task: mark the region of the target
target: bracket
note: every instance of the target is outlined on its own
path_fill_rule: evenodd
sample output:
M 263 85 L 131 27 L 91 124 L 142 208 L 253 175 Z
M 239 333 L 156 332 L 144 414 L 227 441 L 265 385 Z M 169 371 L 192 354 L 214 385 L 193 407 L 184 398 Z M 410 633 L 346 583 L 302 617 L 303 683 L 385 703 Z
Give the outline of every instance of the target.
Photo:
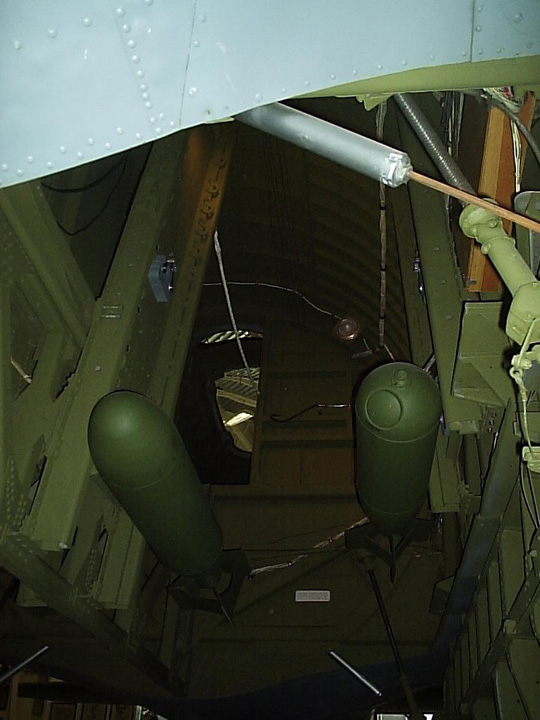
M 198 609 L 223 615 L 232 623 L 235 608 L 244 580 L 249 574 L 251 570 L 245 555 L 241 549 L 234 549 L 223 552 L 217 564 L 217 571 L 221 573 L 221 581 L 229 579 L 226 588 L 220 591 L 215 587 L 211 589 L 215 597 L 207 596 L 205 588 L 193 578 L 181 577 L 174 581 L 168 591 L 181 608 Z
M 174 275 L 177 271 L 177 265 L 174 257 L 171 253 L 168 258 L 164 255 L 157 255 L 151 263 L 148 273 L 148 279 L 157 302 L 168 302 L 174 287 L 173 281 Z

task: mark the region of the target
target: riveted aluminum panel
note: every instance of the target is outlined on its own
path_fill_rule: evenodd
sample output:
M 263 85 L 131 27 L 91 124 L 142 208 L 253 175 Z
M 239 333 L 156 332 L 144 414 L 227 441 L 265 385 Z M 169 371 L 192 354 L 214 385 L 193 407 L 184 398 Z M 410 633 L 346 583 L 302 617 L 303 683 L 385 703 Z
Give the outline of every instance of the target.
M 124 150 L 177 129 L 183 92 L 184 71 L 189 47 L 194 2 L 167 0 L 91 0 L 53 0 L 36 2 L 32 0 L 3 0 L 0 6 L 0 85 L 2 137 L 0 141 L 0 182 L 7 185 L 38 177 Z
M 0 185 L 10 185 L 88 162 L 163 136 L 179 129 L 226 118 L 265 103 L 323 90 L 351 82 L 417 69 L 535 54 L 540 51 L 540 4 L 535 0 L 410 0 L 406 2 L 342 0 L 338 3 L 313 0 L 131 0 L 2 0 L 0 7 L 0 103 L 2 130 L 0 141 Z
M 476 0 L 474 9 L 472 57 L 472 61 L 481 61 L 496 58 L 506 58 L 537 54 L 540 50 L 540 2 L 536 0 Z
M 336 4 L 321 0 L 276 0 L 228 1 L 199 0 L 193 28 L 193 40 L 186 82 L 187 95 L 182 114 L 182 125 L 188 125 L 237 113 L 256 106 L 365 78 L 417 68 L 465 61 L 470 58 L 471 36 L 471 0 L 409 0 L 405 3 L 383 0 L 375 3 L 344 0 Z

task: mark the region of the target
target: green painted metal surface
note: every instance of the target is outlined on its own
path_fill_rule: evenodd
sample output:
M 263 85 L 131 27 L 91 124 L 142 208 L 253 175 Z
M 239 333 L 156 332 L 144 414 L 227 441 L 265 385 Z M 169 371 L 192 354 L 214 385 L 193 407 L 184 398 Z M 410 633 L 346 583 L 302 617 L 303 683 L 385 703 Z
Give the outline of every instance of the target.
M 141 395 L 126 391 L 120 391 L 108 395 L 99 401 L 92 413 L 88 429 L 88 441 L 92 458 L 103 479 L 144 536 L 158 558 L 174 572 L 189 576 L 201 575 L 212 568 L 221 553 L 222 545 L 221 531 L 183 443 L 175 426 L 160 408 Z
M 508 372 L 510 359 L 505 359 L 505 354 L 509 346 L 509 339 L 502 328 L 503 304 L 499 302 L 469 302 L 464 304 L 459 342 L 452 385 L 452 391 L 454 396 L 491 406 L 505 407 L 514 393 L 514 387 Z
M 380 367 L 370 373 L 361 386 L 355 404 L 357 423 L 357 485 L 360 502 L 369 519 L 386 535 L 403 534 L 420 509 L 426 497 L 441 411 L 440 395 L 435 381 L 426 373 L 410 363 L 392 363 Z
M 462 306 L 466 295 L 463 289 L 460 269 L 457 265 L 453 241 L 448 224 L 448 219 L 443 197 L 434 191 L 422 187 L 412 182 L 406 189 L 395 190 L 396 211 L 402 213 L 401 226 L 403 235 L 398 235 L 398 243 L 410 244 L 416 236 L 429 322 L 429 326 L 437 362 L 437 368 L 443 406 L 445 424 L 448 429 L 464 434 L 478 432 L 482 414 L 480 409 L 474 403 L 453 396 L 451 389 L 461 321 Z M 415 168 L 430 175 L 436 172 L 432 163 L 404 118 L 398 116 L 397 128 L 400 138 L 392 141 L 401 147 L 406 146 Z M 413 269 L 405 267 L 403 272 L 410 273 Z M 409 321 L 416 322 L 414 315 Z
M 473 237 L 480 243 L 483 253 L 489 257 L 514 299 L 509 310 L 506 321 L 506 331 L 509 337 L 522 345 L 528 334 L 529 328 L 534 325 L 528 342 L 534 343 L 540 341 L 540 330 L 533 324 L 539 317 L 540 309 L 540 286 L 524 257 L 520 253 L 513 240 L 504 231 L 501 218 L 494 215 L 488 210 L 470 205 L 461 212 L 460 225 L 464 233 L 469 237 Z
M 535 277 L 527 263 L 517 249 L 514 242 L 506 233 L 503 228 L 502 219 L 486 209 L 477 207 L 469 204 L 460 215 L 460 224 L 461 228 L 467 237 L 475 238 L 481 245 L 483 254 L 488 255 L 507 287 L 514 297 L 520 287 L 535 281 Z

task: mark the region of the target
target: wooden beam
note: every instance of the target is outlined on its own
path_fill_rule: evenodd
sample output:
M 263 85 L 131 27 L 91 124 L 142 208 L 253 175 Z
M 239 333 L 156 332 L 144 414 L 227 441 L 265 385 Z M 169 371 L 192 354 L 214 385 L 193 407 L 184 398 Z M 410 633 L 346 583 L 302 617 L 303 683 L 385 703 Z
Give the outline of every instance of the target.
M 484 149 L 478 187 L 478 195 L 495 199 L 501 207 L 511 209 L 515 187 L 513 145 L 510 119 L 498 108 L 492 108 L 489 113 L 485 137 Z M 500 278 L 487 257 L 481 253 L 480 246 L 471 240 L 466 276 L 467 289 L 472 292 L 485 292 L 498 290 L 500 286 Z M 530 127 L 535 104 L 535 96 L 529 94 L 519 115 L 523 122 Z M 523 168 L 527 144 L 521 135 L 522 147 L 521 164 Z M 503 222 L 506 232 L 511 233 L 512 224 L 510 220 Z

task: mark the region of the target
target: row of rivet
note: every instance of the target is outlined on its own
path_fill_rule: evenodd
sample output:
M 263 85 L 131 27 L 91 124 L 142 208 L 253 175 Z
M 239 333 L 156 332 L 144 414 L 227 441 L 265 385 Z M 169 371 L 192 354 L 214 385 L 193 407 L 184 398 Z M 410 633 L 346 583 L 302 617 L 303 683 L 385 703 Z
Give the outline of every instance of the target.
M 140 89 L 147 109 L 152 109 L 152 104 L 148 99 L 147 84 L 141 84 Z M 59 31 L 55 28 L 51 28 L 47 31 L 47 35 L 52 39 L 56 39 Z M 82 24 L 86 27 L 92 27 L 92 17 L 83 17 Z M 15 50 L 21 50 L 24 44 L 19 40 L 15 40 L 13 46 Z M 119 17 L 125 16 L 125 11 L 123 7 L 118 7 L 116 12 Z M 67 153 L 67 147 L 64 145 L 59 145 L 59 151 L 62 155 Z M 128 46 L 132 51 L 136 46 L 135 40 L 131 39 L 128 42 Z M 104 142 L 104 148 L 108 151 L 112 150 L 112 142 Z M 45 163 L 47 169 L 50 170 L 54 168 L 54 163 L 50 160 Z M 124 24 L 122 28 L 125 33 L 129 33 L 132 29 L 128 24 Z M 10 169 L 7 163 L 3 163 L 0 168 L 4 173 Z M 76 153 L 78 160 L 83 160 L 85 156 L 81 150 Z M 137 75 L 138 79 L 143 79 L 145 75 L 143 70 L 138 70 Z M 30 155 L 27 158 L 27 164 L 33 164 L 35 160 L 34 156 Z M 125 130 L 121 127 L 117 127 L 115 132 L 119 135 L 123 135 Z M 89 146 L 95 145 L 95 139 L 91 137 L 86 141 Z M 141 58 L 137 55 L 131 57 L 132 62 L 139 63 Z M 134 134 L 138 141 L 142 141 L 143 137 L 142 133 L 138 132 Z M 23 177 L 25 172 L 21 169 L 17 169 L 16 173 L 18 177 Z M 153 5 L 155 0 L 145 0 L 146 5 L 150 6 Z M 169 122 L 171 129 L 175 127 L 176 123 L 173 121 Z M 161 134 L 161 128 L 155 127 L 156 134 Z M 165 118 L 164 112 L 158 115 L 160 120 Z M 156 118 L 152 117 L 150 119 L 151 123 L 156 123 Z M 0 187 L 3 183 L 0 180 Z
M 197 87 L 193 86 L 188 91 L 189 97 L 195 97 L 197 93 Z M 263 95 L 257 92 L 254 96 L 255 101 L 259 103 L 263 101 Z M 206 22 L 207 17 L 203 13 L 199 17 L 199 21 L 202 23 Z M 200 41 L 196 39 L 193 41 L 193 45 L 196 49 L 200 47 Z M 330 80 L 336 81 L 337 77 L 336 73 L 330 73 Z M 304 80 L 304 87 L 311 87 L 311 81 L 309 80 Z M 354 69 L 351 74 L 355 79 L 358 75 L 358 70 Z M 464 58 L 469 55 L 469 51 L 463 50 L 461 54 Z M 435 61 L 436 57 L 433 53 L 428 57 L 431 62 Z M 287 87 L 282 87 L 280 92 L 283 96 L 287 91 Z M 404 59 L 401 63 L 403 67 L 407 67 L 409 62 Z M 379 63 L 376 68 L 379 72 L 383 70 L 383 65 Z M 211 114 L 208 109 L 205 114 L 209 115 Z M 341 82 L 348 82 L 345 78 Z M 532 46 L 531 42 L 528 47 Z M 483 54 L 481 50 L 479 54 Z M 224 110 L 228 110 L 227 106 Z
M 141 82 L 140 89 L 142 98 L 145 102 L 145 106 L 149 111 L 153 106 L 149 94 L 147 84 Z M 116 11 L 118 17 L 122 19 L 125 15 L 125 7 L 119 6 Z M 91 17 L 86 17 L 81 21 L 85 27 L 89 27 L 93 24 Z M 55 39 L 58 34 L 56 29 L 52 28 L 47 31 L 50 38 Z M 516 13 L 513 19 L 516 24 L 524 19 L 522 13 Z M 134 53 L 131 57 L 132 63 L 139 64 L 141 56 Z M 134 50 L 136 46 L 136 41 L 130 38 L 127 43 L 130 50 Z M 128 23 L 124 23 L 121 28 L 126 34 L 131 32 L 131 27 Z M 188 92 L 189 97 L 194 97 L 197 92 L 197 87 L 191 87 Z M 14 49 L 19 51 L 22 47 L 22 43 L 17 39 L 14 43 Z M 139 79 L 143 79 L 145 75 L 144 71 L 139 69 L 136 74 Z M 262 94 L 256 93 L 254 97 L 256 102 L 261 102 L 263 98 Z M 199 17 L 200 22 L 204 23 L 208 18 L 202 13 Z M 149 120 L 154 126 L 157 121 L 156 116 L 150 116 Z M 106 142 L 104 146 L 106 150 L 112 150 L 111 142 Z M 31 165 L 34 161 L 34 156 L 27 156 L 27 162 Z M 162 134 L 162 128 L 156 125 L 155 130 L 156 134 Z M 479 34 L 482 30 L 482 26 L 476 24 L 475 31 Z M 135 138 L 140 141 L 144 137 L 138 131 Z M 64 154 L 68 149 L 64 146 L 60 146 L 59 151 Z M 8 165 L 4 163 L 0 167 L 4 172 L 8 170 Z M 84 155 L 80 150 L 77 154 L 77 159 L 83 159 Z M 154 4 L 154 0 L 145 0 L 146 5 L 150 6 Z M 160 112 L 157 119 L 165 120 L 165 114 Z M 497 49 L 497 54 L 502 54 L 506 48 L 502 47 Z M 87 142 L 90 146 L 94 145 L 94 138 L 89 138 Z M 53 163 L 49 161 L 45 164 L 49 170 L 53 167 Z M 333 73 L 329 76 L 332 81 L 336 80 L 337 74 Z M 22 170 L 18 168 L 17 175 L 21 178 L 24 174 Z M 123 129 L 119 127 L 116 131 L 120 136 L 124 133 Z M 193 44 L 196 48 L 200 47 L 200 42 L 196 39 Z M 470 53 L 466 49 L 461 54 L 464 58 Z M 383 70 L 383 65 L 378 63 L 377 68 L 379 72 Z M 177 124 L 170 120 L 169 127 L 174 128 Z M 358 76 L 358 70 L 352 70 L 353 77 Z M 311 84 L 309 80 L 305 80 L 304 84 L 307 88 Z M 430 61 L 435 61 L 435 54 L 430 54 Z M 401 66 L 406 67 L 409 63 L 404 59 Z M 285 94 L 288 90 L 283 86 L 280 93 Z M 527 48 L 533 48 L 533 43 L 528 41 Z M 477 7 L 477 12 L 482 12 L 482 5 Z M 479 49 L 477 54 L 482 55 L 484 50 Z M 514 55 L 519 56 L 519 51 Z
M 58 149 L 60 154 L 66 154 L 68 150 L 67 146 L 61 145 Z M 3 172 L 7 172 L 9 169 L 8 163 L 1 163 L 0 168 Z M 33 164 L 35 160 L 34 156 L 30 155 L 26 157 L 27 164 Z M 111 142 L 105 142 L 104 145 L 105 149 L 109 151 L 113 148 Z M 45 163 L 48 170 L 53 169 L 54 163 L 50 160 Z M 88 138 L 87 143 L 89 146 L 93 146 L 96 141 L 92 138 Z M 76 154 L 78 159 L 81 160 L 85 157 L 83 152 L 79 151 Z M 24 174 L 23 170 L 19 169 L 16 171 L 17 177 L 22 177 Z M 116 129 L 117 134 L 122 135 L 125 131 L 120 127 Z M 143 139 L 141 133 L 136 133 L 136 138 L 139 140 Z
M 523 14 L 520 12 L 516 12 L 512 18 L 514 23 L 518 24 L 522 22 L 524 18 Z M 496 51 L 497 55 L 501 55 L 505 52 L 506 48 L 504 47 L 498 47 Z M 483 29 L 482 25 L 478 24 L 479 25 L 475 25 L 474 29 L 476 33 L 481 33 Z M 525 44 L 527 49 L 532 49 L 534 44 L 531 40 Z M 484 10 L 482 5 L 478 5 L 476 8 L 476 13 L 480 13 Z M 480 48 L 476 51 L 479 56 L 484 55 L 484 50 Z M 514 53 L 514 57 L 519 57 L 522 53 L 518 51 Z
M 141 82 L 139 88 L 144 105 L 147 111 L 153 110 L 153 103 L 151 99 L 147 82 Z M 165 113 L 162 112 L 157 115 L 149 115 L 149 121 L 154 126 L 154 130 L 157 135 L 161 135 L 163 131 L 161 126 L 157 124 L 158 120 L 165 120 Z M 137 46 L 137 41 L 130 37 L 127 43 L 129 51 L 133 51 Z M 116 11 L 117 16 L 122 19 L 125 18 L 126 12 L 124 6 L 119 6 Z M 126 34 L 130 34 L 132 30 L 130 23 L 125 21 L 122 26 L 122 31 Z M 138 66 L 141 62 L 141 58 L 139 54 L 134 53 L 131 57 L 131 61 Z M 145 76 L 145 71 L 139 68 L 136 72 L 137 80 L 144 80 Z M 172 119 L 169 123 L 170 128 L 174 128 L 178 125 Z M 154 4 L 154 0 L 145 0 L 146 5 L 150 6 Z M 136 136 L 138 140 L 142 139 L 141 133 L 137 133 Z

